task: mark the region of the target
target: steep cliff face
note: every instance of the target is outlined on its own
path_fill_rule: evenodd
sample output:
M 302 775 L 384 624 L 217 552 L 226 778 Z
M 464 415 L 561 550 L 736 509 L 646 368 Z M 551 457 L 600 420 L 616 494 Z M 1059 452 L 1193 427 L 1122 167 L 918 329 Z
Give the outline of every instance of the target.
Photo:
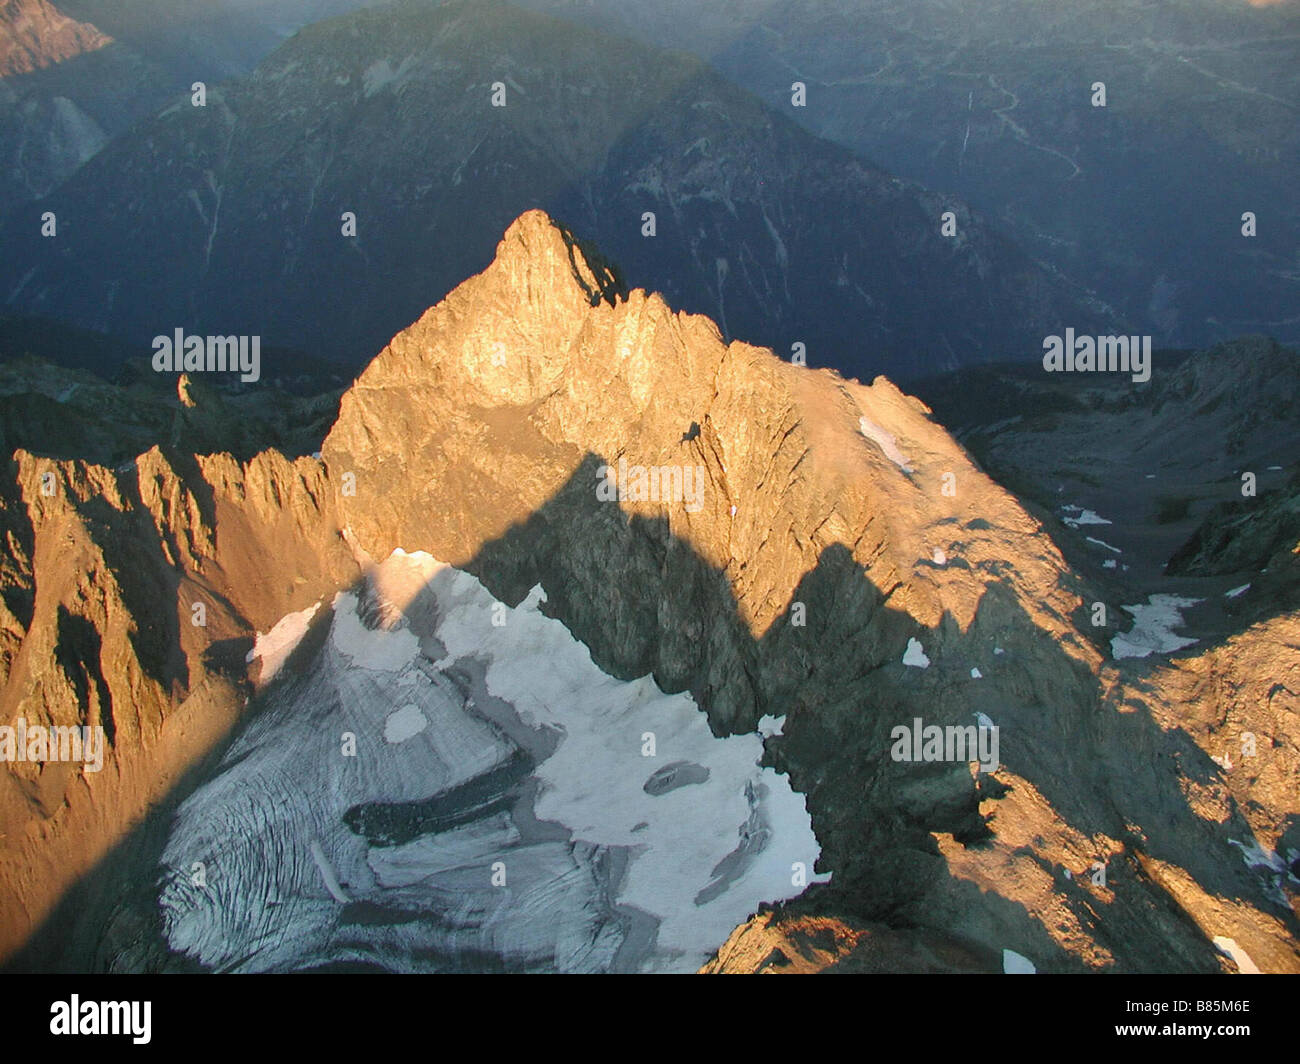
M 1042 525 L 981 471 L 924 407 L 882 378 L 868 387 L 721 337 L 715 324 L 626 285 L 619 270 L 541 211 L 512 223 L 489 266 L 396 336 L 346 392 L 319 462 L 264 453 L 250 462 L 147 452 L 128 471 L 56 462 L 56 497 L 39 496 L 44 460 L 18 455 L 3 512 L 12 555 L 0 572 L 7 713 L 114 716 L 118 796 L 92 777 L 60 784 L 56 766 L 7 776 L 8 852 L 5 916 L 7 941 L 17 944 L 69 878 L 79 844 L 120 831 L 187 764 L 220 747 L 246 696 L 253 704 L 224 756 L 197 768 L 138 860 L 162 877 L 122 900 L 83 884 L 107 933 L 62 946 L 108 967 L 296 968 L 372 964 L 403 969 L 694 967 L 727 938 L 718 916 L 785 901 L 735 933 L 710 970 L 767 968 L 774 949 L 810 967 L 996 970 L 1011 950 L 1043 970 L 1219 970 L 1230 966 L 1211 940 L 1229 936 L 1265 970 L 1300 968 L 1287 873 L 1263 875 L 1241 857 L 1253 838 L 1277 846 L 1289 814 L 1280 762 L 1257 791 L 1229 786 L 1198 741 L 1217 721 L 1189 733 L 1179 663 L 1116 664 L 1082 624 L 1098 589 L 1071 571 Z M 990 757 L 902 758 L 896 727 L 956 726 L 1000 740 Z M 666 801 L 706 814 L 693 847 L 673 836 Z M 664 730 L 689 742 L 690 756 L 627 754 Z M 1295 710 L 1277 696 L 1271 734 L 1290 744 Z M 499 860 L 518 894 L 485 887 Z M 209 603 L 206 632 L 189 624 L 195 600 Z M 187 872 L 198 861 L 221 873 L 197 884 Z M 362 755 L 340 761 L 350 733 Z M 817 845 L 799 841 L 805 814 Z

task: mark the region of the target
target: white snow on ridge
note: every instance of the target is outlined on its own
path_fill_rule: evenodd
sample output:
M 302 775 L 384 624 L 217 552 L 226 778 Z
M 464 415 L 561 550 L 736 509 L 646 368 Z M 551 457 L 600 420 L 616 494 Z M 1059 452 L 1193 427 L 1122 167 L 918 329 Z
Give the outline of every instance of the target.
M 1089 536 L 1090 537 L 1085 537 L 1086 541 L 1100 546 L 1117 554 L 1122 553 L 1122 550 L 1099 539 Z
M 758 734 L 765 738 L 782 736 L 786 715 L 778 717 L 770 713 L 760 718 L 757 727 Z
M 1035 965 L 1026 957 L 1010 949 L 1003 949 L 1003 974 L 1037 974 Z
M 321 605 L 317 603 L 307 609 L 286 615 L 266 634 L 258 633 L 253 647 L 245 658 L 249 664 L 259 657 L 262 661 L 262 668 L 257 687 L 261 688 L 271 681 L 278 673 L 306 633 L 311 621 Z
M 1197 639 L 1175 635 L 1173 629 L 1183 626 L 1182 610 L 1198 604 L 1201 600 L 1166 594 L 1151 595 L 1147 605 L 1126 605 L 1121 607 L 1134 617 L 1134 626 L 1129 632 L 1120 634 L 1111 639 L 1112 655 L 1116 660 L 1127 658 L 1145 658 L 1154 653 L 1168 653 L 1196 643 Z
M 1225 593 L 1225 597 L 1230 598 L 1236 598 L 1248 591 L 1252 585 L 1248 583 L 1245 585 L 1231 589 Z
M 1247 953 L 1232 938 L 1223 936 L 1215 936 L 1212 941 L 1217 949 L 1232 959 L 1237 965 L 1239 974 L 1262 974 Z

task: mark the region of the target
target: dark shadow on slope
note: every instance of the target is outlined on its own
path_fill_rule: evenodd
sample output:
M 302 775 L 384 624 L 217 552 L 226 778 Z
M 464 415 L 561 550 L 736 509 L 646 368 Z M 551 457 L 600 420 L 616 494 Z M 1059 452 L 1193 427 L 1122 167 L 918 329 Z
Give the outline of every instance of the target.
M 71 682 L 79 703 L 84 709 L 83 724 L 102 726 L 108 746 L 115 746 L 117 723 L 114 716 L 112 695 L 102 675 L 100 660 L 102 652 L 102 640 L 99 632 L 88 619 L 71 614 L 61 605 L 58 610 L 56 659 Z M 92 694 L 95 712 L 92 720 Z

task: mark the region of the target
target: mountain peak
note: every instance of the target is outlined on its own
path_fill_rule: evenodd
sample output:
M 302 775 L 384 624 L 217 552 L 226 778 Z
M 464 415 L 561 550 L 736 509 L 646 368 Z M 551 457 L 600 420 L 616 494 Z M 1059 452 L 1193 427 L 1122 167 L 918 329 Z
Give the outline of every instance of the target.
M 612 306 L 627 298 L 627 290 L 617 266 L 603 257 L 593 245 L 579 239 L 567 228 L 541 209 L 529 209 L 509 226 L 497 248 L 495 263 L 514 277 L 530 282 L 544 281 L 559 284 L 575 281 L 593 307 L 604 300 Z
M 45 0 L 5 0 L 0 6 L 0 77 L 23 74 L 60 62 L 86 52 L 95 51 L 114 42 L 90 23 L 79 22 L 65 15 Z

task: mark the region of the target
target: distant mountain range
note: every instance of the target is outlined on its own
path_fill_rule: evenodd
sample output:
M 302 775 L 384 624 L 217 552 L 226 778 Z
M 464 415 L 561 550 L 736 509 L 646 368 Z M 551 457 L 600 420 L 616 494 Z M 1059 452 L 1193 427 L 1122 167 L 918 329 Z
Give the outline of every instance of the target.
M 722 1 L 520 0 L 529 7 L 692 52 L 775 107 L 788 101 L 793 81 L 807 85 L 807 106 L 789 111 L 797 122 L 893 172 L 962 198 L 997 221 L 1029 252 L 1095 289 L 1123 318 L 1165 346 L 1200 346 L 1257 331 L 1300 342 L 1300 210 L 1294 192 L 1300 170 L 1300 2 L 1251 7 L 1242 0 L 1153 0 L 1149 2 L 1006 0 L 731 0 Z M 1256 216 L 1256 237 L 1241 235 L 1247 211 Z M 1105 84 L 1105 107 L 1094 106 L 1097 82 Z
M 196 81 L 214 82 L 247 73 L 285 38 L 309 21 L 363 5 L 362 0 L 173 0 L 5 0 L 0 6 L 0 200 L 8 209 L 48 193 L 132 123 L 155 112 Z
M 769 345 L 788 358 L 801 343 L 810 365 L 832 365 L 864 379 L 884 371 L 900 379 L 994 358 L 1035 357 L 1047 332 L 1110 323 L 1109 309 L 1056 271 L 1040 266 L 959 202 L 900 180 L 805 132 L 787 114 L 762 105 L 697 61 L 495 2 L 437 4 L 410 0 L 310 25 L 277 51 L 248 78 L 212 88 L 205 108 L 186 97 L 118 139 L 41 203 L 11 213 L 0 231 L 7 253 L 0 267 L 0 291 L 8 307 L 119 335 L 142 345 L 182 324 L 199 333 L 262 335 L 266 342 L 306 348 L 358 364 L 462 278 L 484 267 L 500 230 L 525 208 L 540 206 L 599 239 L 613 259 L 684 309 L 708 312 L 728 335 Z M 41 237 L 39 216 L 49 210 L 60 220 L 57 238 Z M 346 211 L 356 215 L 356 237 L 343 235 Z M 953 236 L 940 232 L 946 210 L 953 212 Z

